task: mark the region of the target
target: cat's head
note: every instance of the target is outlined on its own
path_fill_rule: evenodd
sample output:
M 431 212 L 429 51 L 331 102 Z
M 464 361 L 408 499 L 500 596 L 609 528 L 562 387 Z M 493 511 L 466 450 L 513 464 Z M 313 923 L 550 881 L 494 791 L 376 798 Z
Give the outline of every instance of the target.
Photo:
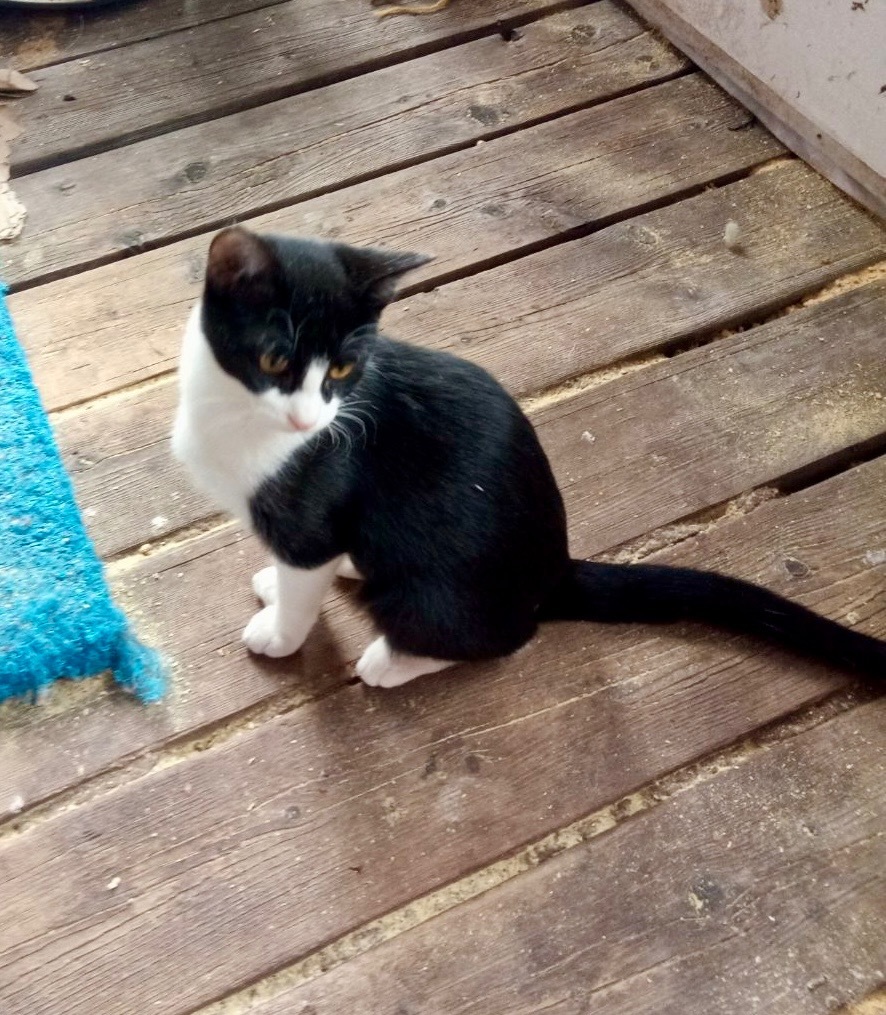
M 217 234 L 210 245 L 202 307 L 202 329 L 220 367 L 261 400 L 263 410 L 283 428 L 311 436 L 333 421 L 339 406 L 356 387 L 371 355 L 378 319 L 395 294 L 399 277 L 429 261 L 427 257 L 315 240 L 255 234 L 241 227 L 231 227 Z

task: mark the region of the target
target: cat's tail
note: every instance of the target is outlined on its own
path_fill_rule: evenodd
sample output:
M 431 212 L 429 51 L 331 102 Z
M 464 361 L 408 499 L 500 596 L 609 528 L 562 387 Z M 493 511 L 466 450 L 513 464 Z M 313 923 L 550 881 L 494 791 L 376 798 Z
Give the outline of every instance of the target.
M 758 586 L 716 573 L 653 565 L 626 565 L 573 561 L 571 571 L 542 609 L 540 620 L 581 620 L 614 623 L 671 623 L 681 621 L 697 621 L 733 632 L 752 635 L 805 656 L 866 676 L 882 679 L 886 676 L 886 642 L 851 630 Z

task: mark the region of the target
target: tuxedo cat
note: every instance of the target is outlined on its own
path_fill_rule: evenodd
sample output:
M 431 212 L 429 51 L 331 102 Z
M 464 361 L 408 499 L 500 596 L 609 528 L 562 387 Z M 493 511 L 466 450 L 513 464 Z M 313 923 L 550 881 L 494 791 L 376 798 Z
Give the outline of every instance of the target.
M 513 399 L 480 367 L 446 354 L 393 341 L 379 334 L 376 326 L 402 275 L 426 262 L 424 257 L 294 238 L 260 236 L 237 226 L 220 232 L 211 242 L 203 298 L 190 317 L 184 342 L 173 449 L 205 491 L 253 530 L 271 552 L 274 563 L 254 577 L 254 590 L 264 604 L 242 635 L 252 652 L 281 657 L 298 651 L 318 616 L 323 599 L 336 574 L 363 579 L 359 592 L 380 633 L 357 662 L 357 674 L 369 685 L 391 687 L 462 661 L 505 657 L 531 639 L 540 621 L 569 620 L 659 623 L 689 619 L 759 636 L 808 656 L 879 678 L 886 672 L 886 643 L 842 627 L 759 587 L 717 574 L 664 566 L 599 564 L 569 559 L 563 501 L 534 430 Z

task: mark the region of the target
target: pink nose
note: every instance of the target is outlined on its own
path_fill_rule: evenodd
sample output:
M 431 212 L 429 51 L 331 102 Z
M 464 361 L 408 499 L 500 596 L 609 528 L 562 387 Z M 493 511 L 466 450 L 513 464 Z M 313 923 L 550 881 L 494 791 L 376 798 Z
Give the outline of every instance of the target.
M 303 432 L 311 429 L 315 424 L 317 420 L 306 420 L 293 414 L 289 414 L 287 418 L 289 423 L 294 430 Z

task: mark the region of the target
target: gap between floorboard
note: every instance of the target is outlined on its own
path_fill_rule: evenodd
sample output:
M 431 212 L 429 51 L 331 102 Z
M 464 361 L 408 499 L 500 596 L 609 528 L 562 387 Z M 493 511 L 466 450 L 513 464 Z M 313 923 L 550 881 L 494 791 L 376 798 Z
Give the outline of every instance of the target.
M 131 36 L 123 41 L 99 46 L 93 49 L 84 50 L 61 58 L 30 62 L 17 59 L 15 52 L 3 57 L 5 62 L 10 61 L 16 69 L 28 73 L 77 61 L 91 58 L 132 45 L 152 41 L 174 35 L 180 32 L 198 30 L 207 25 L 218 23 L 244 14 L 267 10 L 290 2 L 290 0 L 265 0 L 246 10 L 240 10 L 214 17 L 210 16 L 193 24 L 166 30 L 159 28 L 155 31 L 145 30 L 145 34 Z M 35 29 L 41 27 L 41 15 L 23 9 L 15 12 L 22 21 L 29 16 Z M 67 13 L 69 17 L 77 16 L 72 12 L 60 12 L 59 17 Z M 45 29 L 48 33 L 51 29 L 48 25 Z
M 397 292 L 392 305 L 412 297 L 520 260 L 533 255 L 588 236 L 647 213 L 679 204 L 704 192 L 722 189 L 751 175 L 754 170 L 743 170 L 693 187 L 676 194 L 650 201 L 626 211 L 601 218 L 594 223 L 572 229 L 521 247 L 514 247 L 505 254 L 475 262 L 465 268 L 434 276 L 421 283 L 405 286 Z M 570 395 L 605 382 L 638 368 L 707 344 L 714 340 L 766 323 L 792 309 L 799 309 L 814 298 L 814 293 L 801 301 L 758 317 L 751 316 L 730 328 L 664 345 L 654 352 L 628 356 L 584 374 L 577 375 L 549 389 L 541 389 L 518 399 L 525 410 L 530 410 L 552 403 Z M 141 391 L 170 383 L 177 372 L 170 369 L 95 396 L 71 401 L 51 411 L 50 419 L 61 419 L 96 405 L 130 397 Z M 33 286 L 26 283 L 9 291 L 16 294 L 56 280 L 46 277 Z M 870 279 L 866 277 L 832 293 L 838 295 L 860 286 Z M 849 280 L 871 269 L 864 269 L 839 278 Z M 75 272 L 59 272 L 58 278 L 79 274 L 81 269 Z M 785 159 L 780 156 L 771 161 L 782 163 Z M 110 258 L 110 263 L 124 258 Z M 169 245 L 164 241 L 156 247 Z M 191 235 L 201 235 L 201 230 Z
M 483 138 L 454 143 L 386 166 L 382 169 L 357 174 L 341 182 L 324 187 L 315 187 L 300 194 L 295 198 L 257 204 L 245 215 L 209 219 L 192 228 L 183 228 L 159 238 L 142 242 L 136 247 L 123 248 L 80 262 L 75 266 L 50 270 L 33 278 L 11 284 L 8 291 L 14 295 L 190 239 L 242 222 L 248 225 L 251 219 L 281 211 L 447 157 L 474 148 L 477 144 L 495 141 L 663 85 L 697 72 L 690 66 L 646 83 L 626 87 L 587 101 L 564 107 L 556 112 L 528 119 L 513 126 L 489 131 Z M 431 290 L 435 287 L 505 263 L 568 240 L 580 238 L 623 220 L 694 196 L 704 190 L 737 182 L 761 167 L 754 167 L 715 178 L 706 183 L 598 220 L 592 226 L 580 227 L 523 247 L 514 247 L 510 254 L 477 262 L 469 267 L 431 277 L 423 283 L 404 287 L 397 298 Z M 792 161 L 783 155 L 768 161 Z
M 586 843 L 729 770 L 737 769 L 758 755 L 809 732 L 878 697 L 875 692 L 852 689 L 838 692 L 808 707 L 762 727 L 728 747 L 687 764 L 563 828 L 557 830 L 511 854 L 388 913 L 327 944 L 302 959 L 208 1005 L 193 1009 L 190 1015 L 243 1015 L 285 991 L 300 986 L 359 956 L 506 883 L 569 850 Z
M 760 316 L 751 315 L 729 328 L 722 328 L 662 346 L 659 350 L 626 356 L 607 365 L 570 378 L 549 388 L 543 388 L 516 399 L 525 413 L 535 411 L 605 384 L 638 370 L 769 323 L 809 306 L 823 303 L 886 277 L 886 259 L 873 265 L 846 274 L 793 302 Z M 146 390 L 174 383 L 177 371 L 172 369 L 99 395 L 72 402 L 50 412 L 49 416 L 53 421 L 62 420 L 92 407 L 119 400 L 124 401 Z M 402 301 L 420 291 L 419 287 L 406 287 L 396 295 L 394 303 Z M 120 560 L 132 551 L 125 551 L 107 559 Z M 467 271 L 460 277 L 468 277 L 479 272 Z M 428 285 L 431 290 L 442 282 Z M 718 184 L 705 189 L 718 189 Z M 511 259 L 518 261 L 524 254 Z
M 266 104 L 352 79 L 486 37 L 500 35 L 508 42 L 507 33 L 542 18 L 578 8 L 591 6 L 601 0 L 561 0 L 542 10 L 505 16 L 495 22 L 410 46 L 391 54 L 352 64 L 345 68 L 317 75 L 293 85 L 257 90 L 241 101 L 224 103 L 207 111 L 189 115 L 180 115 L 144 128 L 134 128 L 108 139 L 70 148 L 61 153 L 45 157 L 34 156 L 16 163 L 15 176 L 20 177 L 73 162 L 93 155 L 116 150 L 134 142 L 170 133 L 177 130 L 262 106 Z M 193 30 L 183 29 L 182 34 Z
M 332 696 L 359 682 L 357 677 L 345 678 L 325 693 L 310 695 L 298 690 L 282 691 L 253 705 L 173 739 L 154 749 L 141 749 L 121 758 L 111 767 L 4 820 L 0 815 L 0 841 L 89 802 L 121 786 L 186 760 L 196 754 L 224 744 L 261 723 L 282 716 L 303 706 Z M 786 496 L 788 492 L 771 484 L 741 494 L 724 502 L 651 531 L 636 539 L 594 556 L 597 561 L 636 562 L 677 546 L 701 534 L 711 535 L 721 526 L 751 514 L 770 500 Z M 114 578 L 175 546 L 179 548 L 207 536 L 229 530 L 236 534 L 237 524 L 225 518 L 219 524 L 202 528 L 191 526 L 188 535 L 169 540 L 169 545 L 158 545 L 145 553 L 137 552 L 115 561 L 110 573 Z M 82 692 L 84 685 L 105 680 L 100 676 L 73 684 L 75 693 Z M 837 698 L 860 692 L 838 692 Z M 778 726 L 789 720 L 784 717 L 771 725 Z M 847 470 L 860 462 L 845 465 Z M 348 667 L 355 660 L 347 660 Z

